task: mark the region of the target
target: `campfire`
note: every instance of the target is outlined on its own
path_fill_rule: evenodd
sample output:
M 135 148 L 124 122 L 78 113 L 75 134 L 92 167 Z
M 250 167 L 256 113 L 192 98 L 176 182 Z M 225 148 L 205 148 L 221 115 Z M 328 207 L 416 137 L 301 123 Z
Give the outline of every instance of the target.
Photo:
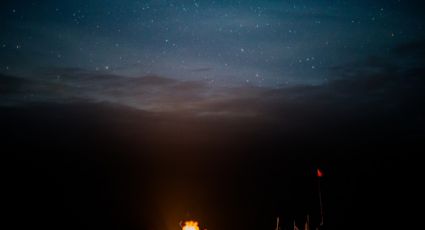
M 198 222 L 194 221 L 186 221 L 182 227 L 182 230 L 199 230 Z

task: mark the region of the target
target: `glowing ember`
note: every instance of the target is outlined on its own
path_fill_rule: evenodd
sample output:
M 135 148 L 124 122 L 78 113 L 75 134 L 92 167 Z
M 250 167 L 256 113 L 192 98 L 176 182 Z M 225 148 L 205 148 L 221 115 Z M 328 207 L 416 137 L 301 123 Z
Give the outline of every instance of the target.
M 184 227 L 183 225 L 182 230 L 199 230 L 198 223 L 199 222 L 193 221 L 186 221 Z

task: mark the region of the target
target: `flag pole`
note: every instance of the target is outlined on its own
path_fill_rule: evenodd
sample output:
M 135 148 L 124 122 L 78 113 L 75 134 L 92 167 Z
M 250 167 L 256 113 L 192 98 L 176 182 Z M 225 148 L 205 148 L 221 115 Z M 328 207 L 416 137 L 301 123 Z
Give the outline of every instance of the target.
M 306 222 L 305 225 L 304 230 L 310 230 L 310 215 L 308 214 L 306 218 Z
M 298 230 L 300 229 L 296 226 L 296 222 L 294 218 L 294 225 L 293 223 L 294 229 L 294 230 Z
M 276 230 L 279 230 L 279 217 L 277 217 L 277 221 Z
M 323 173 L 319 170 L 321 169 L 317 169 L 318 183 L 318 189 L 319 199 L 320 209 L 320 213 L 321 217 L 320 226 L 323 226 L 324 221 L 323 214 L 323 205 L 322 200 L 321 183 L 321 178 L 323 175 Z

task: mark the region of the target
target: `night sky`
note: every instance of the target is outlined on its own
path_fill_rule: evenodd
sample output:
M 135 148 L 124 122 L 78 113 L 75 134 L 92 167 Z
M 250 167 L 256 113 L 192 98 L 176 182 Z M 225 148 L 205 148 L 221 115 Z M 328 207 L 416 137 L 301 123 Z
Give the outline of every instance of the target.
M 325 210 L 325 229 L 387 229 L 415 224 L 414 208 L 424 209 L 419 203 L 419 173 L 423 167 L 418 158 L 425 149 L 425 7 L 424 1 L 382 0 L 273 0 L 255 1 L 157 0 L 145 1 L 125 0 L 23 1 L 2 1 L 0 11 L 0 150 L 4 156 L 9 219 L 17 229 L 40 227 L 46 229 L 154 229 L 177 230 L 179 221 L 187 219 L 199 220 L 202 227 L 210 229 L 274 229 L 275 218 L 280 215 L 283 229 L 291 230 L 294 219 L 301 229 L 308 214 L 314 226 L 319 222 L 316 168 L 323 168 L 322 186 Z

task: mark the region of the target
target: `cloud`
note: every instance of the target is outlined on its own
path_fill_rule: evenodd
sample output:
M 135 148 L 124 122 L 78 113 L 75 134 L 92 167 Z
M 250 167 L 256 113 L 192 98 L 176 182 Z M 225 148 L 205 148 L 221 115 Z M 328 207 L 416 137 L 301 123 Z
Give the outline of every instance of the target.
M 394 53 L 403 57 L 408 56 L 421 58 L 421 59 L 425 58 L 425 40 L 418 40 L 420 41 L 415 41 L 407 43 L 404 43 L 399 45 L 393 49 Z
M 417 55 L 421 42 L 397 46 L 394 51 L 395 58 L 371 57 L 334 68 L 333 73 L 328 82 L 320 85 L 301 85 L 278 88 L 257 87 L 248 84 L 236 87 L 228 87 L 212 86 L 203 81 L 183 81 L 156 75 L 149 75 L 137 77 L 129 77 L 98 71 L 92 71 L 76 68 L 54 68 L 41 71 L 37 77 L 25 78 L 14 76 L 1 76 L 1 90 L 2 104 L 13 104 L 23 106 L 28 103 L 41 102 L 51 102 L 68 103 L 73 101 L 102 102 L 115 104 L 154 113 L 170 113 L 190 117 L 216 117 L 222 119 L 232 119 L 236 118 L 255 119 L 286 126 L 290 120 L 301 125 L 300 120 L 305 120 L 305 124 L 324 123 L 353 120 L 366 119 L 376 117 L 406 120 L 412 126 L 417 122 L 419 128 L 423 126 L 424 109 L 420 106 L 425 99 L 425 78 L 425 69 L 417 65 L 404 62 L 406 56 L 420 62 L 422 57 Z
M 11 76 L 1 74 L 0 77 L 0 95 L 4 95 L 13 94 L 19 92 L 22 86 L 25 85 L 29 84 L 29 81 L 27 80 Z

